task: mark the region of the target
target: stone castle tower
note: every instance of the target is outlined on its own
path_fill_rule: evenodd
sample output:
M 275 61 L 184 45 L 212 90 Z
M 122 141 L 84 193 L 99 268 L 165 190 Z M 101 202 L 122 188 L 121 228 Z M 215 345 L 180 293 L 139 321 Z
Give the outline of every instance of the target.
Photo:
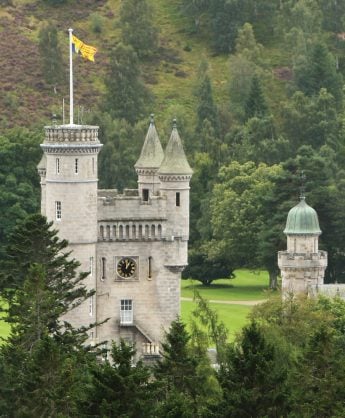
M 180 273 L 187 264 L 187 249 L 189 234 L 189 185 L 192 172 L 185 155 L 175 122 L 164 154 L 152 117 L 140 156 L 135 166 L 138 177 L 138 190 L 127 189 L 121 194 L 116 190 L 98 190 L 97 156 L 102 146 L 98 139 L 98 126 L 73 125 L 45 126 L 45 140 L 41 146 L 44 153 L 38 168 L 41 179 L 41 212 L 58 229 L 60 238 L 67 239 L 73 256 L 81 263 L 81 270 L 90 272 L 85 282 L 89 289 L 96 289 L 96 293 L 88 302 L 71 311 L 67 319 L 76 327 L 110 319 L 90 332 L 90 343 L 123 339 L 136 344 L 139 356 L 157 355 L 163 332 L 180 312 Z
M 310 294 L 313 290 L 323 286 L 325 272 L 327 265 L 327 252 L 319 250 L 318 245 L 319 236 L 321 232 L 316 211 L 306 203 L 305 198 L 301 197 L 299 203 L 289 211 L 284 232 L 287 236 L 287 250 L 278 252 L 278 265 L 281 271 L 282 283 L 282 293 L 283 297 L 291 294 Z

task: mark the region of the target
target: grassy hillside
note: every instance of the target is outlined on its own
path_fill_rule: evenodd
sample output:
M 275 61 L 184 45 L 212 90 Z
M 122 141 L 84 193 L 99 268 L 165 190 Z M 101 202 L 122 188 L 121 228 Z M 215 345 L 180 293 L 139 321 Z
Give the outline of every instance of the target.
M 32 126 L 50 122 L 51 114 L 55 112 L 61 114 L 62 97 L 68 102 L 68 39 L 67 28 L 72 27 L 80 38 L 98 48 L 95 64 L 85 61 L 75 56 L 75 105 L 84 106 L 86 110 L 95 108 L 101 97 L 104 88 L 103 80 L 107 70 L 108 55 L 111 48 L 119 39 L 119 30 L 116 24 L 119 12 L 120 0 L 84 0 L 80 3 L 71 0 L 65 5 L 57 7 L 48 6 L 43 0 L 12 0 L 9 5 L 4 5 L 0 12 L 0 48 L 2 60 L 0 87 L 3 92 L 0 98 L 1 127 L 11 127 L 17 125 L 27 125 Z M 150 0 L 155 10 L 155 26 L 159 28 L 160 49 L 156 57 L 143 65 L 144 79 L 152 91 L 155 97 L 154 109 L 148 109 L 147 114 L 153 111 L 159 116 L 171 116 L 179 105 L 190 117 L 194 117 L 193 107 L 196 103 L 193 94 L 199 62 L 204 58 L 209 62 L 215 97 L 219 105 L 227 107 L 228 95 L 228 56 L 224 55 L 215 56 L 210 46 L 208 33 L 199 35 L 191 34 L 191 22 L 181 14 L 180 0 Z M 59 36 L 66 65 L 65 83 L 58 87 L 56 93 L 44 82 L 38 48 L 38 35 L 40 28 L 48 21 L 53 22 L 60 30 Z M 266 52 L 273 64 L 278 66 L 287 59 L 275 44 Z M 278 81 L 273 83 L 270 89 L 279 99 L 282 87 Z M 95 22 L 100 22 L 101 32 L 96 34 L 94 30 Z

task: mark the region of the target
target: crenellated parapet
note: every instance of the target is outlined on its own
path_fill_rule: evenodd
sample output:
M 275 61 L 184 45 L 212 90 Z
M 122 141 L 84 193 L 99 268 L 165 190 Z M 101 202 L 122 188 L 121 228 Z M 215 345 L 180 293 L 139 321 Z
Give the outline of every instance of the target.
M 45 126 L 45 142 L 54 143 L 59 143 L 63 142 L 72 143 L 81 143 L 92 142 L 99 143 L 98 136 L 98 131 L 99 127 L 90 125 L 55 125 L 51 126 Z

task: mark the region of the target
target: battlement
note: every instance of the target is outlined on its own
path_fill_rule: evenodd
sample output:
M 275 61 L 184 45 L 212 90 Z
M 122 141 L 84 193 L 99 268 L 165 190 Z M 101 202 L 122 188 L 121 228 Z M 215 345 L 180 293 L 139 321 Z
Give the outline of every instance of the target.
M 51 126 L 45 126 L 45 143 L 91 143 L 99 143 L 98 136 L 98 126 L 84 125 L 55 125 Z
M 305 269 L 322 267 L 327 268 L 327 251 L 320 251 L 317 253 L 295 253 L 284 251 L 278 251 L 278 264 L 281 269 L 294 268 Z
M 145 201 L 140 197 L 137 189 L 125 189 L 122 195 L 115 189 L 110 190 L 99 190 L 98 195 L 98 220 L 101 221 L 144 220 L 166 220 L 166 198 L 158 195 L 151 195 L 148 201 Z

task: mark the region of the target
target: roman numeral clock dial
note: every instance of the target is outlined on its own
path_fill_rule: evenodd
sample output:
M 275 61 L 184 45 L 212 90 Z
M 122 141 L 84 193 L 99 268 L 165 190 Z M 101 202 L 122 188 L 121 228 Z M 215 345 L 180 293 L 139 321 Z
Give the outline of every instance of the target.
M 117 274 L 122 278 L 129 278 L 133 277 L 135 273 L 137 268 L 136 263 L 133 259 L 128 257 L 125 257 L 120 260 L 119 261 L 117 265 Z

